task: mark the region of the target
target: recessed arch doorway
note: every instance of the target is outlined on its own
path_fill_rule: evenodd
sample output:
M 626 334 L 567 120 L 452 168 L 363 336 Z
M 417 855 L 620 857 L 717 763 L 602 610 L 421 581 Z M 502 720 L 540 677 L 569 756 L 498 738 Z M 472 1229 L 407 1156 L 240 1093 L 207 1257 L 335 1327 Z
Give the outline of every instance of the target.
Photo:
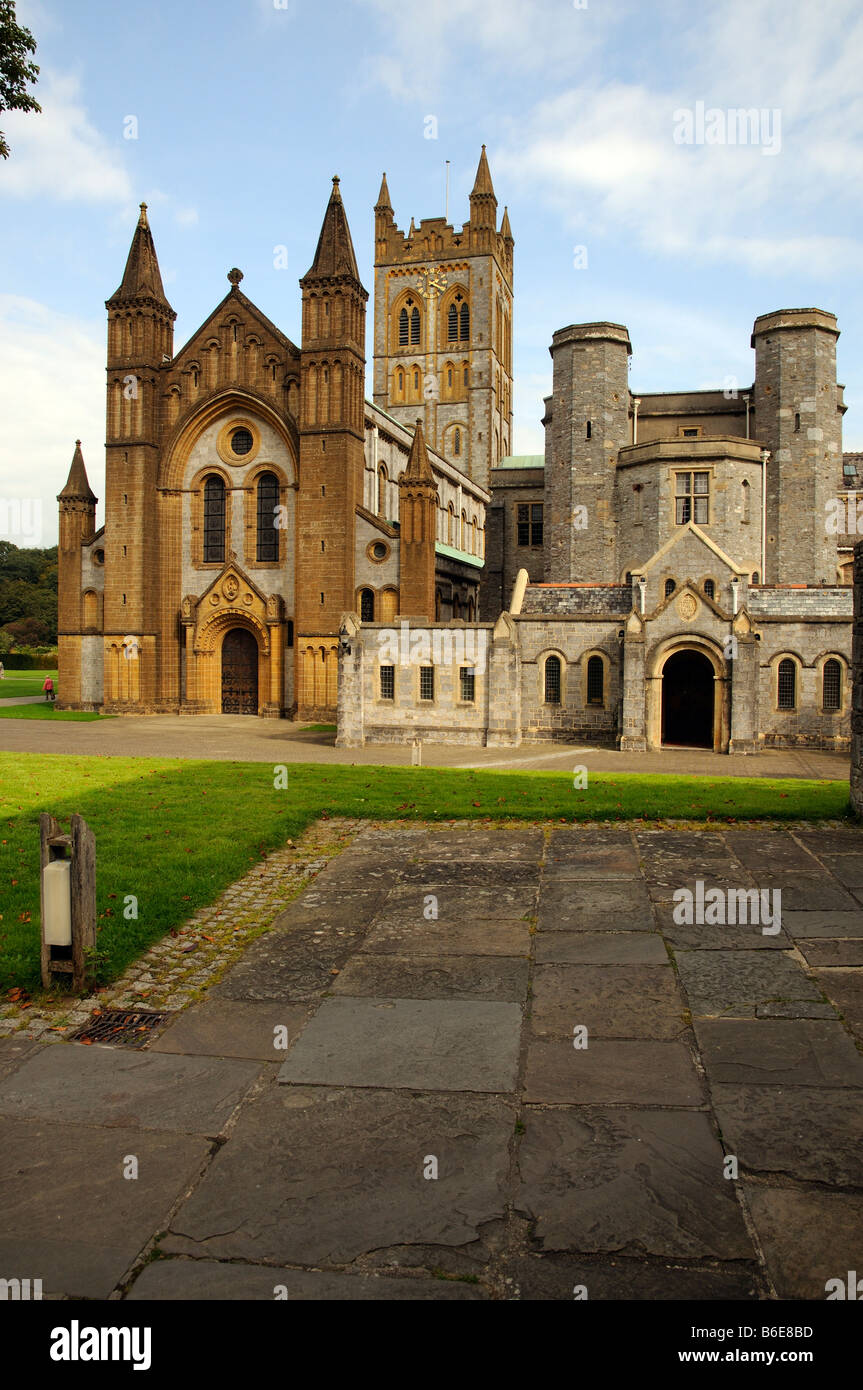
M 715 672 L 713 664 L 703 652 L 688 648 L 673 653 L 664 663 L 662 673 L 661 739 L 663 746 L 699 747 L 713 749 L 715 738 Z
M 223 640 L 221 652 L 221 706 L 223 714 L 258 715 L 258 675 L 259 653 L 258 643 L 253 633 L 245 627 L 236 627 L 228 630 Z

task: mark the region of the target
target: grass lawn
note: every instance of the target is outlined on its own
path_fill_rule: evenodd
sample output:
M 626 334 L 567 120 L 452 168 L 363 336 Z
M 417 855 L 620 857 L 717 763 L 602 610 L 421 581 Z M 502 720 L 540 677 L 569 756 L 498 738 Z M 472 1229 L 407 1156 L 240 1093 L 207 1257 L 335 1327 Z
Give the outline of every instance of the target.
M 50 675 L 57 689 L 58 670 L 9 670 L 7 667 L 4 679 L 0 683 L 0 699 L 24 698 L 41 694 L 45 678 Z M 0 663 L 4 659 L 0 655 Z
M 95 830 L 97 851 L 99 981 L 114 980 L 142 951 L 217 895 L 271 849 L 296 836 L 316 817 L 337 816 L 439 821 L 455 819 L 591 820 L 679 818 L 720 823 L 753 818 L 817 820 L 850 816 L 848 782 L 609 774 L 591 774 L 588 789 L 574 790 L 572 774 L 306 765 L 290 765 L 288 789 L 275 790 L 273 766 L 264 764 L 0 753 L 0 993 L 14 985 L 39 990 L 39 811 L 48 809 L 66 825 L 72 812 L 80 812 Z M 123 919 L 125 896 L 138 898 L 138 920 Z
M 60 721 L 91 721 L 103 718 L 111 718 L 115 716 L 103 716 L 96 712 L 58 710 L 55 703 L 42 701 L 38 704 L 28 704 L 0 707 L 0 718 L 15 719 L 44 719 Z

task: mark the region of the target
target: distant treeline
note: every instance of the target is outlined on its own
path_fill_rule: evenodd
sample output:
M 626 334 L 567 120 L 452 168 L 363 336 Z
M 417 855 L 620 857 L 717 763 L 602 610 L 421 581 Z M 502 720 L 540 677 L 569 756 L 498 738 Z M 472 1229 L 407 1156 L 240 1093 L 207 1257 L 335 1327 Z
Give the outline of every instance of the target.
M 55 646 L 57 641 L 58 607 L 57 585 L 58 579 L 56 546 L 47 549 L 21 548 L 6 540 L 0 540 L 0 653 L 19 647 Z

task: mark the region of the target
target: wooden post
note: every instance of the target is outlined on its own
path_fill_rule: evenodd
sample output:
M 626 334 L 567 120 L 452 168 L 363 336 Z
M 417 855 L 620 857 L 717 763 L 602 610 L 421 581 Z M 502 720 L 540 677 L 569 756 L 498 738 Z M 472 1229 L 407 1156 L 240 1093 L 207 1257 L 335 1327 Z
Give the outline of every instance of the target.
M 64 834 L 56 818 L 45 811 L 40 814 L 40 919 L 44 923 L 44 884 L 42 872 L 49 861 L 71 857 L 71 948 L 51 947 L 44 940 L 44 925 L 41 929 L 41 974 L 43 987 L 50 988 L 55 974 L 71 975 L 73 990 L 81 994 L 88 987 L 92 966 L 85 954 L 96 945 L 95 836 L 81 815 L 74 814 L 71 819 L 71 835 Z
M 81 815 L 73 814 L 71 818 L 71 842 L 72 854 L 71 889 L 73 989 L 83 993 L 93 967 L 84 953 L 96 947 L 96 902 L 95 835 Z

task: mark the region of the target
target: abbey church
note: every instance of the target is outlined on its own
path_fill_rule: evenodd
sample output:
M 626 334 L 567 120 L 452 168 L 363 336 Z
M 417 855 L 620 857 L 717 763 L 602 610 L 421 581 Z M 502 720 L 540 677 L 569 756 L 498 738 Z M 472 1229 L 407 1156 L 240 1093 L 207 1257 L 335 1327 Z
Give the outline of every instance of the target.
M 837 319 L 820 309 L 779 310 L 754 320 L 754 382 L 727 390 L 636 393 L 629 384 L 631 343 L 624 325 L 574 323 L 551 333 L 552 394 L 544 401 L 545 455 L 512 454 L 513 237 L 507 210 L 501 216 L 484 147 L 463 225 L 436 217 L 399 229 L 385 176 L 374 211 L 373 399 L 365 399 L 367 293 L 360 277 L 338 179 L 334 180 L 312 266 L 301 281 L 303 339 L 298 347 L 244 294 L 240 270 L 230 270 L 228 294 L 182 348 L 173 348 L 175 312 L 166 297 L 144 205 L 119 287 L 108 301 L 106 495 L 101 529 L 79 442 L 60 497 L 60 706 L 123 713 L 243 714 L 338 721 L 340 746 L 413 739 L 506 747 L 544 738 L 641 750 L 671 745 L 750 753 L 766 746 L 846 747 L 850 733 L 851 525 L 835 518 L 856 515 L 859 455 L 842 455 L 842 388 L 836 380 Z M 417 648 L 395 663 L 386 636 L 407 623 L 460 638 L 444 661 Z

